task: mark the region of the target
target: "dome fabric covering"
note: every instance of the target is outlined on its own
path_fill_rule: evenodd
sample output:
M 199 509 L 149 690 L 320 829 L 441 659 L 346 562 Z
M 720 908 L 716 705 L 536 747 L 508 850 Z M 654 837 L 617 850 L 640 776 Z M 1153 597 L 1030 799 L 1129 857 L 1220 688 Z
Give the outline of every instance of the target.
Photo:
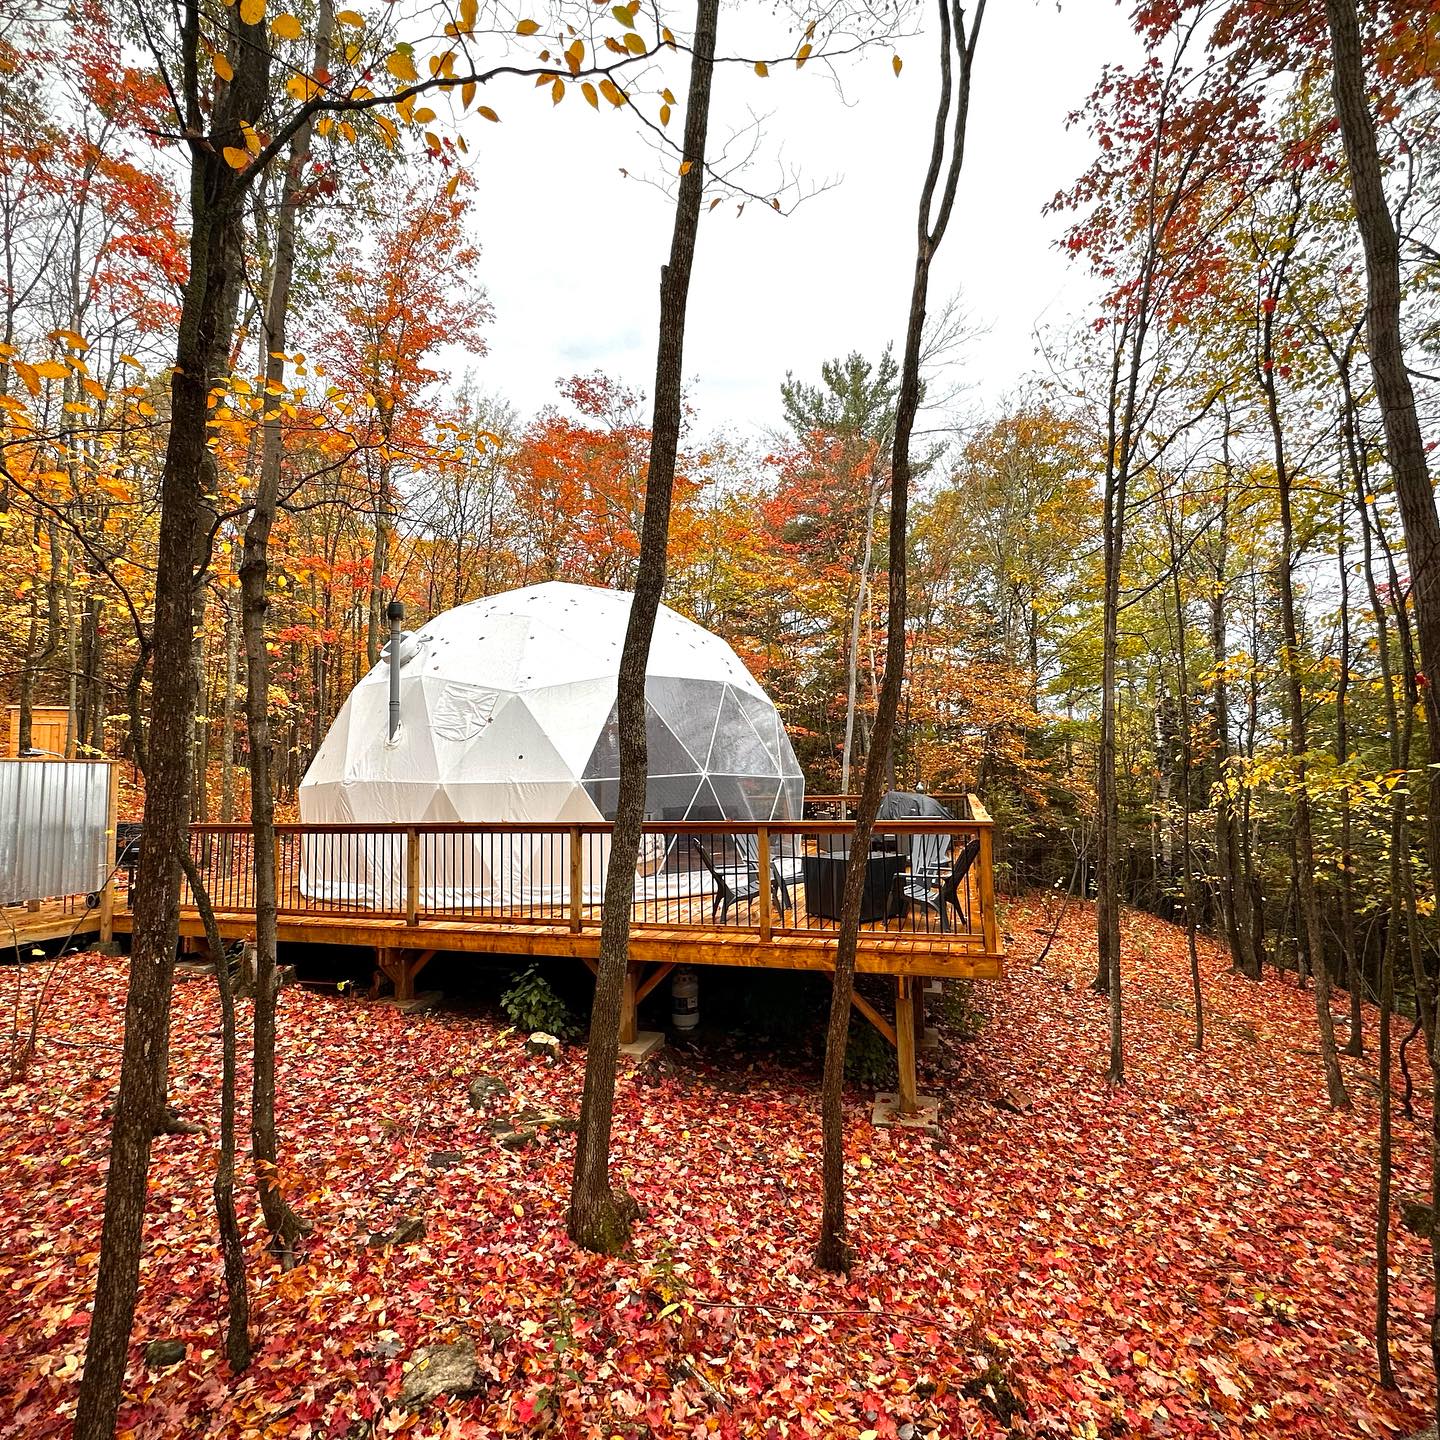
M 389 740 L 389 660 L 382 659 L 349 695 L 300 785 L 300 815 L 304 823 L 589 822 L 613 819 L 618 793 L 617 675 L 632 595 L 552 581 L 472 602 L 433 617 L 401 647 L 400 728 Z M 659 607 L 647 671 L 648 820 L 799 819 L 802 813 L 804 780 L 777 711 L 728 643 L 667 607 Z M 469 847 L 474 855 L 440 857 L 433 836 L 422 852 L 424 904 L 443 904 L 459 878 L 494 900 L 564 901 L 569 861 L 556 851 L 562 837 L 539 831 L 531 837 L 447 837 L 450 849 Z M 339 864 L 322 836 L 308 838 L 301 888 L 314 897 L 394 905 L 396 847 L 376 836 L 366 855 Z M 603 885 L 604 865 L 591 855 L 584 867 L 587 892 Z

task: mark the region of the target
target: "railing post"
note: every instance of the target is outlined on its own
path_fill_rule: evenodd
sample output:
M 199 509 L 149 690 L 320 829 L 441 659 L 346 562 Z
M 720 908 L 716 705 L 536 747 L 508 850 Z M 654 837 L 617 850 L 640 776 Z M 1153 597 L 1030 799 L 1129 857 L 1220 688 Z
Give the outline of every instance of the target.
M 406 830 L 406 859 L 405 902 L 406 924 L 415 925 L 418 919 L 420 867 L 419 833 L 416 827 L 412 826 Z
M 272 868 L 272 880 L 277 914 L 288 909 L 285 903 L 283 854 L 284 834 L 276 829 L 273 833 Z M 254 894 L 252 885 L 251 903 L 250 907 L 252 911 L 257 907 L 258 897 Z
M 573 933 L 580 933 L 583 925 L 583 891 L 582 840 L 579 825 L 571 825 L 569 835 L 569 908 L 570 928 Z
M 768 827 L 762 825 L 758 831 L 757 862 L 759 889 L 758 903 L 760 937 L 762 941 L 770 941 L 772 932 L 772 889 L 770 835 Z
M 999 953 L 998 919 L 995 906 L 993 863 L 993 830 L 989 823 L 984 823 L 979 832 L 980 849 L 978 853 L 979 873 L 979 893 L 983 932 L 986 953 L 992 955 Z

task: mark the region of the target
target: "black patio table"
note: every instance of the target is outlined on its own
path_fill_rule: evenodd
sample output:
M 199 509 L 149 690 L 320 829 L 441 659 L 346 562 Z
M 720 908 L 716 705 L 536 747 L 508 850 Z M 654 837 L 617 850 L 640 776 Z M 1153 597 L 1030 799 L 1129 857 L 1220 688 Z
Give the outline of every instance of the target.
M 831 845 L 825 843 L 833 837 L 821 837 L 817 854 L 802 856 L 801 865 L 806 911 L 809 916 L 838 920 L 840 916 L 849 852 L 849 836 L 835 836 Z M 895 880 L 906 868 L 906 858 L 898 853 L 871 850 L 867 858 L 860 918 L 863 923 L 888 918 L 900 913 Z

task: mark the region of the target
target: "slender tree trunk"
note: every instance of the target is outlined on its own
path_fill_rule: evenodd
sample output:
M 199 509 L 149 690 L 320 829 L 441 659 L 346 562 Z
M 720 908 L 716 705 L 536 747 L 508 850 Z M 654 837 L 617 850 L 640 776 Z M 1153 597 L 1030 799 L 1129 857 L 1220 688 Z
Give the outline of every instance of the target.
M 38 663 L 40 628 L 39 597 L 38 588 L 32 582 L 28 598 L 28 616 L 24 655 L 22 661 L 17 700 L 17 754 L 21 756 L 29 754 L 33 748 L 33 713 L 35 678 L 39 668 Z M 41 529 L 37 521 L 33 530 L 37 541 Z
M 225 615 L 224 641 L 225 661 L 221 756 L 221 797 L 220 820 L 222 824 L 233 823 L 235 802 L 234 771 L 237 710 L 239 628 L 237 624 L 235 596 L 231 593 L 226 595 L 223 602 Z
M 197 710 L 193 738 L 192 772 L 194 779 L 192 817 L 195 822 L 205 824 L 210 820 L 208 796 L 208 776 L 210 725 L 206 656 L 207 649 L 205 632 L 206 598 L 203 590 L 197 598 L 193 660 L 196 671 Z
M 1197 895 L 1191 829 L 1192 742 L 1185 610 L 1180 575 L 1180 548 L 1167 505 L 1166 514 L 1170 545 L 1170 565 L 1176 624 L 1177 697 L 1180 739 L 1181 843 L 1186 934 L 1195 1026 L 1195 1049 L 1204 1050 L 1204 1012 L 1197 938 Z
M 378 474 L 378 491 L 374 522 L 366 638 L 366 654 L 371 668 L 379 662 L 382 645 L 382 618 L 385 605 L 384 580 L 389 564 L 390 547 L 395 517 L 392 463 L 388 449 L 393 421 L 393 404 L 388 398 L 377 396 L 377 407 L 383 441 Z
M 1385 195 L 1374 120 L 1370 110 L 1356 0 L 1326 0 L 1333 59 L 1333 90 L 1346 152 L 1357 223 L 1366 257 L 1368 353 L 1386 434 L 1388 458 L 1404 527 L 1421 664 L 1429 681 L 1424 696 L 1428 736 L 1433 749 L 1440 734 L 1440 528 L 1413 391 L 1405 362 L 1401 324 L 1401 287 L 1398 240 Z M 1432 1200 L 1440 1203 L 1440 1063 L 1432 1014 L 1428 1034 L 1432 1074 Z M 1427 839 L 1432 880 L 1440 875 L 1440 767 L 1430 768 Z M 1440 1377 L 1440 1306 L 1431 1320 L 1431 1364 Z M 1431 1231 L 1432 1281 L 1440 1294 L 1440 1234 Z M 1422 967 L 1417 967 L 1417 1002 L 1426 1016 L 1419 994 Z M 1440 1391 L 1437 1387 L 1436 1407 L 1440 1419 Z
M 105 727 L 107 710 L 104 674 L 104 600 L 100 597 L 92 595 L 89 602 L 90 640 L 87 686 L 89 697 L 86 720 L 89 747 L 96 756 L 102 755 L 105 750 Z
M 22 666 L 19 692 L 18 727 L 19 750 L 22 755 L 33 748 L 33 710 L 37 681 L 57 651 L 59 643 L 59 608 L 58 537 L 56 523 L 52 520 L 44 524 L 37 517 L 33 532 L 37 546 L 43 532 L 47 537 L 49 553 L 47 579 L 44 587 L 45 613 L 41 616 L 41 586 L 31 584 L 27 640 Z
M 1404 590 L 1396 573 L 1392 553 L 1380 521 L 1378 505 L 1372 507 L 1367 501 L 1372 489 L 1365 449 L 1361 442 L 1348 351 L 1340 354 L 1331 348 L 1343 396 L 1342 425 L 1344 451 L 1361 518 L 1367 584 L 1373 609 L 1380 601 L 1373 574 L 1374 557 L 1372 534 L 1379 540 L 1387 558 L 1387 577 L 1394 606 L 1395 627 L 1401 658 L 1399 678 L 1404 684 L 1407 701 L 1407 725 L 1412 724 L 1414 707 L 1419 703 L 1414 661 Z M 1418 1016 L 1426 1034 L 1427 1052 L 1435 1047 L 1435 1006 L 1433 990 L 1418 943 L 1410 943 L 1412 979 Z M 1412 872 L 1407 868 L 1404 873 L 1408 880 Z
M 1214 683 L 1215 771 L 1214 791 L 1216 856 L 1222 917 L 1234 969 L 1252 979 L 1259 977 L 1259 965 L 1246 906 L 1241 898 L 1239 839 L 1240 824 L 1230 790 L 1228 682 L 1225 669 L 1228 656 L 1225 619 L 1225 565 L 1228 503 L 1219 523 L 1219 553 L 1210 610 L 1210 641 L 1215 673 Z
M 1349 1004 L 1349 1020 L 1345 1054 L 1358 1058 L 1363 1054 L 1362 1011 L 1363 971 L 1357 954 L 1354 915 L 1354 868 L 1352 810 L 1348 786 L 1342 774 L 1339 798 L 1341 835 L 1340 874 L 1340 934 Z M 1349 760 L 1348 695 L 1351 654 L 1349 575 L 1346 547 L 1347 506 L 1342 503 L 1339 516 L 1338 563 L 1341 591 L 1341 640 L 1336 695 L 1336 760 L 1342 772 Z
M 1379 1100 L 1379 1167 L 1377 1193 L 1375 1338 L 1379 1381 L 1385 1388 L 1397 1388 L 1389 1350 L 1389 1251 L 1392 1168 L 1391 1018 L 1394 1005 L 1394 967 L 1400 929 L 1397 917 L 1403 908 L 1410 860 L 1408 823 L 1409 785 L 1398 785 L 1392 790 L 1389 856 L 1390 914 L 1381 961 L 1379 1004 L 1380 1095 Z M 1365 575 L 1375 627 L 1393 771 L 1409 770 L 1414 707 L 1406 704 L 1403 722 L 1397 701 L 1387 611 L 1374 578 L 1373 555 L 1364 481 L 1351 449 L 1352 475 L 1361 525 Z M 1352 439 L 1353 410 L 1346 407 L 1346 442 Z
M 103 1232 L 96 1295 L 76 1423 L 78 1440 L 104 1440 L 114 1429 L 135 1303 L 150 1146 L 164 1103 L 170 998 L 178 923 L 180 859 L 189 820 L 191 739 L 196 700 L 193 643 L 193 571 L 205 525 L 201 494 L 206 470 L 209 378 L 224 371 L 229 325 L 221 312 L 226 266 L 238 263 L 238 248 L 223 221 L 202 211 L 194 219 L 191 280 L 186 290 L 177 363 L 172 374 L 171 428 L 162 480 L 162 510 L 157 552 L 152 706 L 146 741 L 145 837 L 134 886 L 132 949 L 120 1083 L 113 1116 Z
M 1343 138 L 1357 226 L 1365 253 L 1368 294 L 1366 317 L 1368 355 L 1385 430 L 1387 454 L 1404 529 L 1421 666 L 1431 682 L 1423 695 L 1431 745 L 1440 734 L 1440 523 L 1410 376 L 1405 362 L 1401 316 L 1402 291 L 1398 237 L 1385 194 L 1374 119 L 1371 112 L 1356 0 L 1325 0 L 1333 58 L 1332 89 Z M 1430 771 L 1427 837 L 1432 875 L 1440 876 L 1440 766 Z M 1433 1359 L 1440 1374 L 1440 1321 L 1437 1317 L 1432 1337 Z M 1434 1255 L 1436 1278 L 1440 1282 L 1440 1240 L 1437 1236 Z M 1436 1154 L 1440 1157 L 1440 1132 L 1437 1128 Z
M 1286 457 L 1274 375 L 1272 335 L 1275 311 L 1273 307 L 1263 316 L 1264 358 L 1260 377 L 1271 431 L 1281 515 L 1282 551 L 1277 565 L 1283 637 L 1282 670 L 1288 710 L 1290 745 L 1295 776 L 1293 831 L 1297 901 L 1297 939 L 1302 933 L 1312 966 L 1321 1054 L 1330 1105 L 1343 1110 L 1350 1107 L 1336 1051 L 1329 981 L 1315 880 L 1315 855 L 1307 777 L 1308 732 L 1300 669 L 1301 664 L 1293 578 L 1295 543 L 1291 479 Z M 1285 260 L 1281 260 L 1274 280 L 1277 290 L 1284 285 Z
M 154 597 L 152 711 L 147 743 L 145 834 L 133 896 L 132 954 L 119 1087 L 113 1114 L 104 1218 L 94 1304 L 74 1433 L 78 1440 L 109 1440 L 115 1427 L 135 1306 L 151 1141 L 164 1098 L 164 1065 L 179 910 L 180 852 L 188 844 L 189 746 L 195 706 L 195 676 L 191 665 L 196 569 L 207 561 L 214 516 L 204 497 L 214 492 L 213 466 L 207 444 L 210 388 L 227 370 L 241 263 L 239 180 L 219 155 L 221 144 L 244 145 L 239 122 L 257 120 L 269 85 L 270 52 L 265 24 L 250 25 L 235 13 L 235 81 L 225 88 L 212 118 L 215 143 L 191 145 L 191 265 L 182 298 L 176 360 L 171 376 L 171 414 L 162 479 Z M 198 92 L 200 21 L 195 0 L 184 0 L 180 25 L 188 124 L 195 135 L 204 134 Z
M 181 864 L 204 925 L 207 942 L 216 970 L 222 1022 L 222 1050 L 220 1132 L 216 1172 L 212 1188 L 220 1240 L 227 1299 L 225 1350 L 232 1374 L 239 1374 L 248 1366 L 251 1355 L 249 1328 L 249 1304 L 244 1245 L 234 1200 L 236 1080 L 237 1057 L 235 1001 L 230 964 L 203 878 L 188 852 L 181 852 Z
M 1422 705 L 1420 694 L 1421 679 L 1417 669 L 1414 639 L 1410 628 L 1405 588 L 1400 582 L 1376 502 L 1371 508 L 1374 532 L 1386 552 L 1387 569 L 1406 703 L 1412 710 Z M 1433 1053 L 1440 1044 L 1440 1034 L 1437 1030 L 1435 988 L 1425 962 L 1415 910 L 1415 889 L 1412 866 L 1404 870 L 1409 919 L 1407 924 L 1413 983 L 1422 1025 L 1425 1030 L 1428 1051 Z
M 985 11 L 985 0 L 978 0 L 968 34 L 961 5 L 939 0 L 941 85 L 928 170 L 922 187 L 917 222 L 917 250 L 896 411 L 892 461 L 888 548 L 889 594 L 884 672 L 868 749 L 862 790 L 855 817 L 839 922 L 821 1095 L 823 1207 L 815 1260 L 821 1270 L 847 1272 L 851 1261 L 845 1214 L 843 1096 L 844 1071 L 868 850 L 888 771 L 904 671 L 907 606 L 907 517 L 911 466 L 909 448 L 920 395 L 919 373 L 931 266 L 948 226 L 964 159 L 974 55 Z M 934 194 L 944 172 L 944 185 L 937 209 Z M 952 69 L 958 65 L 958 82 L 952 80 Z M 950 157 L 946 167 L 947 134 Z
M 669 524 L 681 420 L 685 323 L 706 169 L 706 144 L 720 0 L 698 0 L 686 114 L 681 177 L 669 260 L 661 275 L 659 332 L 650 457 L 635 587 L 620 663 L 617 696 L 620 743 L 620 782 L 605 885 L 598 976 L 593 1004 L 576 1155 L 568 1214 L 568 1232 L 577 1245 L 597 1253 L 616 1254 L 628 1244 L 635 1203 L 610 1185 L 609 1156 L 623 991 L 629 967 L 628 937 L 647 788 L 646 679 L 651 638 L 665 583 Z
M 66 621 L 67 725 L 64 752 L 66 759 L 75 759 L 79 746 L 79 599 L 75 583 L 75 568 L 72 546 L 66 542 Z
M 268 544 L 278 505 L 283 443 L 281 420 L 288 310 L 295 257 L 297 214 L 310 149 L 311 127 L 306 123 L 293 139 L 282 184 L 272 276 L 264 319 L 266 392 L 260 474 L 244 539 L 240 570 L 243 643 L 246 662 L 245 710 L 250 750 L 249 772 L 256 947 L 251 1124 L 251 1151 L 262 1212 L 274 1244 L 287 1256 L 310 1227 L 286 1202 L 278 1178 L 279 1147 L 275 1121 L 277 973 L 277 842 L 274 818 L 273 748 L 269 712 L 269 659 L 265 635 L 268 606 Z M 315 65 L 317 72 L 327 68 L 333 23 L 332 0 L 321 0 L 317 23 Z
M 844 795 L 849 793 L 852 758 L 852 748 L 856 717 L 862 624 L 868 590 L 875 519 L 879 491 L 873 475 L 867 477 L 867 503 L 859 563 L 857 592 L 852 612 L 849 640 L 846 719 L 843 745 L 840 793 Z

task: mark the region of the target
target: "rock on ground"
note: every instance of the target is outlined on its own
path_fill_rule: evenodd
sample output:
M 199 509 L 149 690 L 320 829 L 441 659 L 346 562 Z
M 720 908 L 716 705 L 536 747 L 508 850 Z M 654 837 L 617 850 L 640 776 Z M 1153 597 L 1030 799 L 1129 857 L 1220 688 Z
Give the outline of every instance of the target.
M 455 1343 L 425 1346 L 416 1350 L 404 1379 L 400 1395 L 401 1404 L 416 1406 L 431 1402 L 444 1395 L 465 1395 L 479 1389 L 477 1356 L 474 1341 L 467 1337 Z

